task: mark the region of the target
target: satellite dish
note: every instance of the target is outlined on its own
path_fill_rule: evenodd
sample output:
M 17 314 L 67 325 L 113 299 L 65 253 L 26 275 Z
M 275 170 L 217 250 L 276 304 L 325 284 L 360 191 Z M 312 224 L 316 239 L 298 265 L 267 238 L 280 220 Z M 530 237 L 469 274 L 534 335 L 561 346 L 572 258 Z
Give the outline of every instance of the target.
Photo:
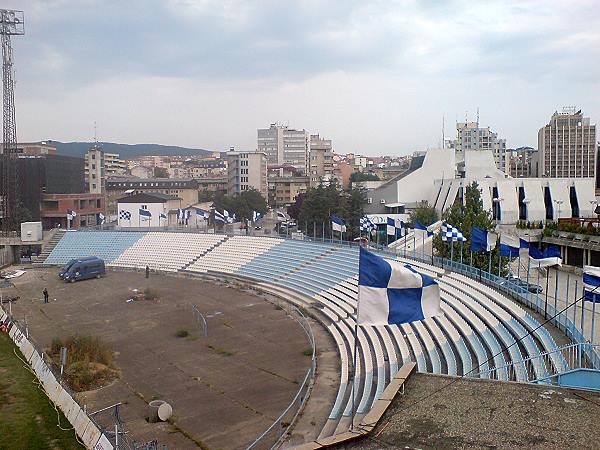
M 167 403 L 165 402 L 159 406 L 158 411 L 158 416 L 161 421 L 166 421 L 171 417 L 172 413 L 172 407 Z

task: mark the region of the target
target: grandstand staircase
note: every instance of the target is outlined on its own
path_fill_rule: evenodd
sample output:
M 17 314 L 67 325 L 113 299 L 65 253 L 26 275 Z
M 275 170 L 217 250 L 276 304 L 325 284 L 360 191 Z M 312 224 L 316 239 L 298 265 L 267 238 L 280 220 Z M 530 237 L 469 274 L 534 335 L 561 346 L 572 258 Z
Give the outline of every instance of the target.
M 62 238 L 67 231 L 63 229 L 56 229 L 53 234 L 48 241 L 42 244 L 42 250 L 40 254 L 32 259 L 33 267 L 40 267 L 44 265 L 44 262 L 58 243 Z
M 179 271 L 185 271 L 193 264 L 201 258 L 228 240 L 229 238 L 230 237 L 226 236 L 221 240 L 200 254 L 182 267 Z

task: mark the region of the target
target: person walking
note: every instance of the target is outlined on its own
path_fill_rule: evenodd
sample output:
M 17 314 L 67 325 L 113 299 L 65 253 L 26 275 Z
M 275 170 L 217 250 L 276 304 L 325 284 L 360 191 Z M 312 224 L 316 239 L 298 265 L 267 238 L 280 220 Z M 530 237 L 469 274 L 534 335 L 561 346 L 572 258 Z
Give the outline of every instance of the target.
M 44 303 L 49 303 L 49 294 L 47 288 L 44 288 L 43 292 L 44 298 Z
M 149 278 L 150 270 L 149 266 L 147 265 L 146 264 L 145 273 L 145 277 L 148 278 Z

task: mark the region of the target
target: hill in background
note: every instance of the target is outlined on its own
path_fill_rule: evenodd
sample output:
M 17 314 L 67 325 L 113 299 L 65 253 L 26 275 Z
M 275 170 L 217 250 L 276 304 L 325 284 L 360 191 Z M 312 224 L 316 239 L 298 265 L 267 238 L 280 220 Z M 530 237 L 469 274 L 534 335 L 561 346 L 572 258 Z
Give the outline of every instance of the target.
M 123 144 L 107 142 L 98 142 L 106 152 L 119 154 L 121 159 L 125 159 L 138 156 L 154 155 L 161 156 L 173 156 L 177 155 L 186 156 L 204 156 L 213 152 L 208 150 L 156 144 Z M 83 157 L 94 143 L 92 142 L 63 142 L 48 140 L 47 143 L 56 147 L 59 154 L 68 156 Z

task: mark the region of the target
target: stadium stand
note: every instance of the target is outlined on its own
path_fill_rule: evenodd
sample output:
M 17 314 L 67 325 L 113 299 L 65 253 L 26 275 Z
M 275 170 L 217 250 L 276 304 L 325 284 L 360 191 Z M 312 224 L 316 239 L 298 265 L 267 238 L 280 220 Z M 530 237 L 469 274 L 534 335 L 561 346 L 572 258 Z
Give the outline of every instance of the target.
M 443 316 L 398 326 L 360 327 L 356 344 L 357 354 L 356 378 L 352 379 L 353 368 L 355 317 L 358 292 L 358 249 L 338 245 L 261 237 L 159 232 L 67 232 L 48 257 L 45 264 L 62 264 L 72 257 L 94 255 L 105 259 L 109 267 L 143 268 L 148 264 L 151 268 L 169 272 L 180 271 L 192 274 L 221 274 L 254 281 L 257 287 L 284 296 L 295 303 L 310 308 L 329 331 L 338 348 L 341 368 L 337 394 L 326 424 L 321 433 L 322 438 L 346 429 L 354 408 L 358 418 L 367 413 L 403 363 L 415 361 L 419 371 L 450 375 L 464 375 L 514 381 L 528 381 L 526 366 L 518 364 L 524 359 L 555 350 L 557 346 L 549 332 L 522 308 L 504 295 L 472 279 L 424 263 L 402 258 L 397 259 L 437 279 L 441 288 Z M 545 363 L 537 358 L 532 368 L 538 378 L 567 369 L 569 364 L 557 353 Z M 533 333 L 515 345 L 528 331 Z M 355 398 L 353 409 L 352 395 L 353 385 Z M 515 363 L 510 371 L 505 366 Z

